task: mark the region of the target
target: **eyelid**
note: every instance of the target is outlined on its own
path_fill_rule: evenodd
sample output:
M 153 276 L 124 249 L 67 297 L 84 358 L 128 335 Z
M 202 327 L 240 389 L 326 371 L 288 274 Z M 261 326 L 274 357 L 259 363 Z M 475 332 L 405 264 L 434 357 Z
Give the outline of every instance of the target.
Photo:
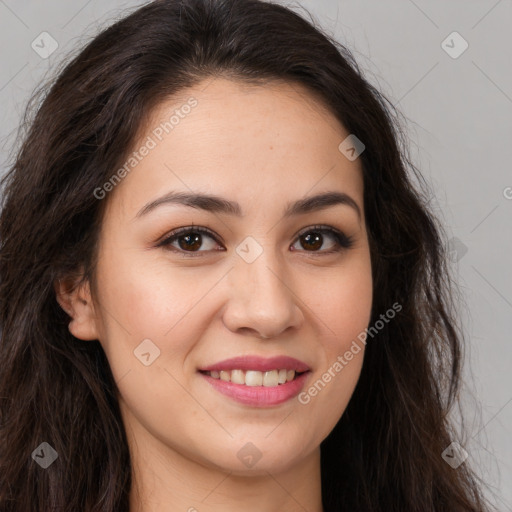
M 184 226 L 173 230 L 167 233 L 157 242 L 157 246 L 163 245 L 169 240 L 182 234 L 185 234 L 191 232 L 195 232 L 204 233 L 211 237 L 218 242 L 218 235 L 209 229 L 205 227 L 192 224 L 193 225 L 188 226 Z

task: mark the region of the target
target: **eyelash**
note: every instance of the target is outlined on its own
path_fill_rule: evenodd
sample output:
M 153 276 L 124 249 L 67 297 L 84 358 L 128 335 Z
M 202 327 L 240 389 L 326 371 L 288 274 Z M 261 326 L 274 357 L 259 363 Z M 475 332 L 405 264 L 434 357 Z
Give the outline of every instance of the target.
M 332 235 L 336 243 L 336 248 L 325 251 L 303 251 L 321 256 L 330 255 L 335 253 L 339 253 L 352 247 L 354 243 L 353 237 L 347 236 L 342 232 L 328 225 L 314 225 L 300 232 L 297 236 L 297 241 L 302 236 L 312 232 L 316 233 Z M 157 248 L 163 246 L 172 251 L 183 255 L 183 257 L 198 257 L 202 253 L 210 251 L 185 251 L 171 246 L 171 243 L 178 239 L 182 235 L 192 233 L 196 233 L 205 234 L 212 238 L 216 243 L 220 245 L 219 241 L 213 232 L 206 228 L 192 225 L 174 230 L 165 237 L 162 241 L 157 244 Z

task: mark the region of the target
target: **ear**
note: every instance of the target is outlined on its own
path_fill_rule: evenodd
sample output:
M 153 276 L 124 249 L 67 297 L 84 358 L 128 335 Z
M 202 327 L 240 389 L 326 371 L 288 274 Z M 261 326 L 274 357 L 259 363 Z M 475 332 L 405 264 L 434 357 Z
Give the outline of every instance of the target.
M 77 278 L 70 278 L 60 279 L 54 283 L 54 287 L 56 294 L 56 298 L 61 307 L 71 318 L 69 325 L 69 330 L 73 336 L 79 339 L 86 340 L 94 340 L 98 339 L 98 321 L 91 294 L 88 280 L 77 285 Z

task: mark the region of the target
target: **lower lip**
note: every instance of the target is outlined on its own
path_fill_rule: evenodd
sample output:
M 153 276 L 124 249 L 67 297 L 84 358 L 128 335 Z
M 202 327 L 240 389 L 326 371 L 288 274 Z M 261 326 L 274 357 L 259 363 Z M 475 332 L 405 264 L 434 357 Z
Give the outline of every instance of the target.
M 293 398 L 298 395 L 304 386 L 305 381 L 310 372 L 303 373 L 293 380 L 280 385 L 271 387 L 261 386 L 250 386 L 238 384 L 217 379 L 205 374 L 200 373 L 207 381 L 211 385 L 218 391 L 242 404 L 259 407 L 267 407 L 283 403 Z

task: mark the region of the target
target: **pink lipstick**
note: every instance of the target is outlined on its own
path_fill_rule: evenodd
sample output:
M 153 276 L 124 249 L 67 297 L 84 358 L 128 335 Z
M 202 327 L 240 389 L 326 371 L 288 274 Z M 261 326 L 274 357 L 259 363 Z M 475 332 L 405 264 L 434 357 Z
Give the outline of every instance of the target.
M 221 393 L 243 404 L 259 407 L 268 407 L 281 404 L 298 395 L 304 386 L 305 381 L 311 370 L 307 364 L 294 358 L 286 356 L 278 356 L 270 358 L 265 358 L 257 356 L 242 356 L 229 359 L 200 368 L 199 371 L 209 384 Z

